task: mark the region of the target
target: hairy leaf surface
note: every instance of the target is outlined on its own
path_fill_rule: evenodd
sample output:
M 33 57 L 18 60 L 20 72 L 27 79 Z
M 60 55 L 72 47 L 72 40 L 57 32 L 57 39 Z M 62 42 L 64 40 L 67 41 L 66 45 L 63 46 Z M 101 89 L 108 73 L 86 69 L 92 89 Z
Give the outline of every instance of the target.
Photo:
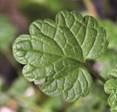
M 22 35 L 18 38 L 16 40 L 13 46 L 13 52 L 15 57 L 18 62 L 25 65 L 23 69 L 23 73 L 26 78 L 30 81 L 32 81 L 37 85 L 38 85 L 43 92 L 51 96 L 62 96 L 66 101 L 70 101 L 70 102 L 74 101 L 80 97 L 81 96 L 86 96 L 88 93 L 90 89 L 92 82 L 91 76 L 85 68 L 84 65 L 86 59 L 91 58 L 96 58 L 104 52 L 106 48 L 108 43 L 106 39 L 106 35 L 105 30 L 101 27 L 99 27 L 95 19 L 89 16 L 83 17 L 79 14 L 75 12 L 73 12 L 61 11 L 61 12 L 57 14 L 55 22 L 52 20 L 48 19 L 42 20 L 38 20 L 32 23 L 29 29 L 30 34 L 28 35 Z
M 117 111 L 117 66 L 115 66 L 115 67 L 110 74 L 111 76 L 115 78 L 116 79 L 111 79 L 107 81 L 106 82 L 104 86 L 105 91 L 107 94 L 111 94 L 110 95 L 108 99 L 108 103 L 112 109 L 112 112 Z
M 117 87 L 117 80 L 113 79 L 109 79 L 111 80 L 106 81 L 104 88 L 105 86 L 105 92 L 109 94 L 115 91 L 116 91 Z

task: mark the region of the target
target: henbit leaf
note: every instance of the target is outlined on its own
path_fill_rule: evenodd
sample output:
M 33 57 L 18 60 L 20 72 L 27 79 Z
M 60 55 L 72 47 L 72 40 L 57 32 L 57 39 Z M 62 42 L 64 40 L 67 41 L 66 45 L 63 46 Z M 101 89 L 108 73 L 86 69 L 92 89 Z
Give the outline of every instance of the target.
M 105 91 L 107 94 L 111 94 L 110 95 L 108 99 L 108 103 L 111 108 L 111 112 L 117 111 L 117 79 L 111 79 L 107 81 L 106 82 L 104 86 Z
M 22 58 L 19 58 L 20 62 L 25 63 L 27 63 L 23 70 L 23 73 L 26 78 L 31 81 L 34 81 L 36 85 L 39 85 L 42 91 L 47 94 L 52 96 L 61 95 L 68 101 L 73 101 L 77 99 L 81 96 L 83 96 L 87 95 L 90 88 L 92 82 L 91 78 L 89 74 L 86 70 L 78 68 L 81 66 L 79 62 L 78 61 L 74 59 L 70 59 L 69 57 L 64 57 L 62 56 L 60 57 L 56 55 L 55 56 L 48 53 L 43 55 L 45 57 L 40 58 L 39 55 L 41 55 L 41 52 L 39 51 L 35 51 L 35 49 L 33 50 L 27 40 L 29 40 L 29 38 L 19 38 L 16 40 L 14 51 L 14 53 L 16 49 L 15 48 L 17 48 L 18 52 L 16 50 L 16 55 L 20 56 L 18 57 L 25 55 L 24 57 L 24 61 Z M 23 36 L 26 37 L 28 36 Z M 24 51 L 25 48 L 25 53 Z M 27 49 L 27 53 L 26 51 Z
M 117 94 L 113 93 L 111 93 L 111 95 L 109 97 L 108 102 L 111 107 L 111 108 L 115 108 L 117 105 Z
M 108 103 L 112 109 L 112 112 L 117 111 L 117 66 L 115 66 L 115 67 L 110 74 L 110 75 L 114 77 L 116 79 L 111 79 L 107 81 L 106 82 L 104 85 L 105 92 L 108 94 L 110 94 L 109 98 L 108 99 Z
M 56 96 L 60 95 L 61 96 L 67 101 L 74 101 L 80 97 L 80 96 L 84 96 L 87 95 L 90 89 L 92 83 L 92 79 L 90 75 L 84 67 L 84 63 L 87 58 L 95 58 L 100 55 L 104 51 L 107 46 L 106 34 L 105 33 L 104 29 L 98 26 L 96 20 L 89 16 L 83 18 L 82 16 L 75 12 L 67 12 L 61 11 L 56 17 L 56 22 L 53 21 L 48 19 L 42 20 L 38 20 L 31 24 L 30 29 L 29 28 L 30 34 L 28 35 L 22 35 L 18 38 L 16 40 L 13 46 L 13 52 L 15 57 L 18 62 L 25 65 L 23 69 L 23 73 L 26 78 L 30 81 L 32 81 L 37 85 L 39 85 L 40 89 L 45 93 L 52 96 Z M 64 14 L 65 18 L 62 18 L 61 13 Z M 69 26 L 71 23 L 72 27 Z M 72 15 L 73 17 L 75 19 L 72 19 Z M 68 22 L 68 18 L 69 16 L 69 20 Z M 66 20 L 66 24 L 64 23 Z
M 105 92 L 109 94 L 115 91 L 116 91 L 117 87 L 117 79 L 111 79 L 107 81 L 106 82 L 104 86 Z
M 109 73 L 111 77 L 112 76 L 116 78 L 117 78 L 117 64 L 114 69 L 111 69 L 113 70 Z
M 98 25 L 97 21 L 93 18 L 94 17 L 88 16 L 82 17 L 81 15 L 74 11 L 70 12 L 66 11 L 61 11 L 61 12 L 57 14 L 56 19 L 57 23 L 61 26 L 66 26 L 76 39 L 80 45 L 81 49 L 82 47 L 83 55 L 84 59 L 90 58 L 91 59 L 95 59 L 95 58 L 100 56 L 105 50 L 108 44 L 107 40 L 106 39 L 106 33 L 104 29 Z
M 108 99 L 108 104 L 109 104 L 111 108 L 111 112 L 117 112 L 117 93 L 111 93 L 111 94 Z

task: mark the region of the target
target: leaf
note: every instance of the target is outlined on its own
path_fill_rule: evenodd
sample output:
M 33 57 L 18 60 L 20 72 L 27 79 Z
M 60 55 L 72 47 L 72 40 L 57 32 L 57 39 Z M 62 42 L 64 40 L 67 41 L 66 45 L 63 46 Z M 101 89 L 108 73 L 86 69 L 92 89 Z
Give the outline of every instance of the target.
M 106 82 L 104 86 L 105 92 L 109 94 L 113 92 L 114 91 L 116 91 L 117 87 L 117 79 L 115 80 L 116 79 L 111 79 L 107 81 Z
M 9 48 L 9 45 L 14 37 L 16 33 L 16 30 L 15 25 L 14 27 L 6 16 L 0 15 L 0 50 L 3 50 L 7 48 L 8 46 Z
M 114 77 L 116 79 L 111 79 L 107 81 L 106 82 L 104 85 L 105 92 L 108 94 L 110 94 L 109 98 L 108 99 L 108 103 L 112 109 L 112 112 L 116 112 L 117 110 L 117 66 L 115 66 L 115 67 L 110 74 L 110 75 Z
M 82 47 L 83 55 L 84 59 L 90 58 L 92 59 L 98 57 L 103 53 L 101 52 L 104 52 L 108 44 L 107 40 L 106 39 L 106 33 L 104 29 L 98 25 L 96 20 L 93 17 L 89 16 L 82 17 L 81 15 L 74 11 L 69 13 L 68 11 L 61 11 L 61 12 L 57 14 L 56 19 L 57 23 L 61 26 L 66 26 L 76 39 L 80 45 L 81 49 Z
M 115 69 L 111 69 L 113 70 L 109 73 L 110 75 L 111 76 L 112 76 L 116 78 L 117 78 L 117 65 L 113 68 Z
M 79 14 L 75 12 L 72 12 L 62 11 L 56 15 L 56 22 L 53 21 L 49 19 L 42 20 L 38 20 L 32 23 L 29 29 L 30 34 L 28 35 L 22 35 L 18 38 L 16 40 L 13 46 L 13 50 L 14 56 L 18 62 L 25 65 L 23 69 L 23 73 L 26 78 L 30 81 L 32 81 L 37 85 L 38 85 L 43 92 L 51 96 L 62 96 L 65 100 L 70 102 L 74 101 L 80 97 L 81 96 L 86 96 L 88 93 L 91 87 L 92 81 L 92 79 L 90 75 L 85 68 L 84 65 L 85 60 L 89 58 L 95 58 L 100 55 L 104 52 L 107 46 L 106 34 L 103 28 L 99 27 L 95 19 L 89 16 L 83 17 Z M 65 15 L 60 15 L 63 14 Z M 69 22 L 68 20 L 69 17 Z
M 111 108 L 111 112 L 117 112 L 117 93 L 114 92 L 113 94 L 112 92 L 108 99 L 108 104 L 109 104 Z
M 108 102 L 111 107 L 111 108 L 115 108 L 117 105 L 117 94 L 113 93 L 109 96 Z

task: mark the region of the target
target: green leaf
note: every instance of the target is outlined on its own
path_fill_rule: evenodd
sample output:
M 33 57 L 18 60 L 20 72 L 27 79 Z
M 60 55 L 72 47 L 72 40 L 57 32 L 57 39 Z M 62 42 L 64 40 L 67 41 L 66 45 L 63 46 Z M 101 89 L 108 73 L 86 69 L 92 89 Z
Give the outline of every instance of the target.
M 32 81 L 37 85 L 38 85 L 43 92 L 51 96 L 61 96 L 67 101 L 74 101 L 80 97 L 81 96 L 86 96 L 88 93 L 91 87 L 92 81 L 92 79 L 90 75 L 85 68 L 84 65 L 85 60 L 89 58 L 95 58 L 102 54 L 105 50 L 107 46 L 106 34 L 104 29 L 98 26 L 98 25 L 95 19 L 89 16 L 83 17 L 78 13 L 74 12 L 61 11 L 61 12 L 57 14 L 55 22 L 49 19 L 42 20 L 38 20 L 32 23 L 29 29 L 30 34 L 28 35 L 22 35 L 17 39 L 16 40 L 13 46 L 13 52 L 15 57 L 18 62 L 25 65 L 23 69 L 23 73 L 26 78 L 30 81 Z
M 111 108 L 115 108 L 117 105 L 117 94 L 113 93 L 109 96 L 108 102 L 111 107 Z
M 117 87 L 117 79 L 115 80 L 116 79 L 111 79 L 107 81 L 106 82 L 104 86 L 105 92 L 109 94 L 113 92 L 114 91 L 116 91 Z
M 108 99 L 108 103 L 112 109 L 111 108 L 112 112 L 116 112 L 117 110 L 117 66 L 115 66 L 115 67 L 112 71 L 111 73 L 110 71 L 110 75 L 114 77 L 116 79 L 111 79 L 107 81 L 106 82 L 104 85 L 105 92 L 108 94 L 110 94 L 109 98 Z
M 113 94 L 112 92 L 108 99 L 108 104 L 109 104 L 111 108 L 111 112 L 117 112 L 117 93 L 114 92 Z
M 105 50 L 108 44 L 108 43 L 106 39 L 106 33 L 104 29 L 98 25 L 97 21 L 93 18 L 94 17 L 88 16 L 82 17 L 81 15 L 74 11 L 70 12 L 66 11 L 61 11 L 61 12 L 57 14 L 56 19 L 57 23 L 61 26 L 66 26 L 76 39 L 80 45 L 81 48 L 83 52 L 83 55 L 84 59 L 90 58 L 91 59 L 95 59 L 95 58 L 100 56 Z

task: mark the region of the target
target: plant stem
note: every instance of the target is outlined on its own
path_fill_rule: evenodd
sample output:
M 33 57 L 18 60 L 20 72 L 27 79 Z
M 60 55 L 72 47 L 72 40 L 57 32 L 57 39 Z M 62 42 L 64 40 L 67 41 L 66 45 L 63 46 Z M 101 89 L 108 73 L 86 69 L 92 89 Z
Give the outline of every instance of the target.
M 98 14 L 96 9 L 94 5 L 91 1 L 92 0 L 84 0 L 84 3 L 88 11 L 92 16 L 97 17 L 98 17 Z
M 106 80 L 102 77 L 101 77 L 97 71 L 96 70 L 95 71 L 93 67 L 95 63 L 95 61 L 93 60 L 87 60 L 86 64 L 85 65 L 85 66 L 94 79 L 95 80 L 99 80 L 103 83 L 105 83 Z

